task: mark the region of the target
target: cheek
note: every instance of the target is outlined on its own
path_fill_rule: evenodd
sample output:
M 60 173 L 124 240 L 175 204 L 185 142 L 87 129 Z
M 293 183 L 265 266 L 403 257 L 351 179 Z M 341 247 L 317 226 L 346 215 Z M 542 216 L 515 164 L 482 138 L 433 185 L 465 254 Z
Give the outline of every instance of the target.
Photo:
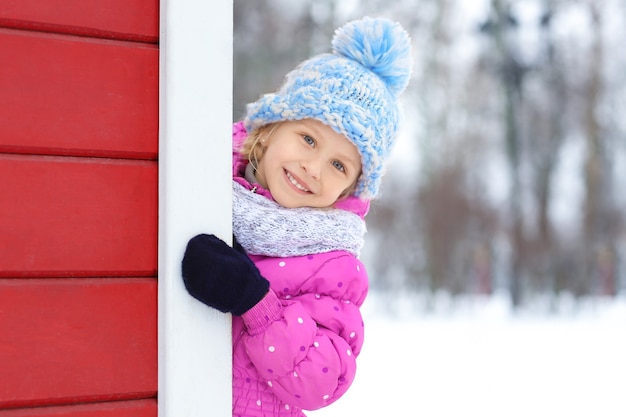
M 276 146 L 267 146 L 264 152 L 263 159 L 267 161 L 266 165 L 270 166 L 276 165 L 279 161 L 283 159 L 283 151 L 280 147 Z
M 333 190 L 334 194 L 336 194 L 338 198 L 346 196 L 353 187 L 353 182 L 344 178 L 341 178 L 334 182 L 333 186 Z

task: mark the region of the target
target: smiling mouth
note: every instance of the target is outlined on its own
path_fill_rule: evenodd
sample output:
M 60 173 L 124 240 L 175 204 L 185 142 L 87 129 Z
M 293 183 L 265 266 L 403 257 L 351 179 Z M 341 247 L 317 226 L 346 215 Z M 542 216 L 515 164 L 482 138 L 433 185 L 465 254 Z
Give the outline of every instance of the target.
M 308 193 L 310 193 L 310 190 L 305 187 L 301 184 L 287 171 L 285 171 L 286 176 L 292 185 L 298 189 L 299 190 Z

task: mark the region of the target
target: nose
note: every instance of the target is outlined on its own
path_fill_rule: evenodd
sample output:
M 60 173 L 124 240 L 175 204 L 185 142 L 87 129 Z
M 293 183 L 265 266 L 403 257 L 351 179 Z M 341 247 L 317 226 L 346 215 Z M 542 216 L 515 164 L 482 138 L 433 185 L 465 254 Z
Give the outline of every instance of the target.
M 313 158 L 303 161 L 301 165 L 304 171 L 311 177 L 316 180 L 319 180 L 321 176 L 321 161 L 317 158 Z

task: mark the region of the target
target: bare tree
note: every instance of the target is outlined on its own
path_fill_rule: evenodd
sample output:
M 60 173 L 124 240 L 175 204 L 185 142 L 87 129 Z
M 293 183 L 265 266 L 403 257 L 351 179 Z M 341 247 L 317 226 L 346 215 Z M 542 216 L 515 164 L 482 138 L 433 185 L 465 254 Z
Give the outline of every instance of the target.
M 603 294 L 614 295 L 616 291 L 615 278 L 615 227 L 616 221 L 611 191 L 611 158 L 607 133 L 600 119 L 600 105 L 604 92 L 603 70 L 606 56 L 602 35 L 603 23 L 602 11 L 596 2 L 590 1 L 587 6 L 590 17 L 592 32 L 592 39 L 588 72 L 588 78 L 585 86 L 584 103 L 583 131 L 587 142 L 587 155 L 585 163 L 585 186 L 586 194 L 584 202 L 584 233 L 589 262 L 588 275 L 596 278 L 598 288 L 590 288 L 589 291 L 598 290 Z
M 503 116 L 504 135 L 509 166 L 511 188 L 509 193 L 510 237 L 513 249 L 509 282 L 509 289 L 513 305 L 517 306 L 521 303 L 522 292 L 521 283 L 523 267 L 524 229 L 521 197 L 522 189 L 520 176 L 521 154 L 521 142 L 518 116 L 520 112 L 522 85 L 526 70 L 518 60 L 515 41 L 510 32 L 515 29 L 516 21 L 511 12 L 510 4 L 505 0 L 491 0 L 492 17 L 482 26 L 485 33 L 491 35 L 500 67 L 501 84 L 503 93 Z

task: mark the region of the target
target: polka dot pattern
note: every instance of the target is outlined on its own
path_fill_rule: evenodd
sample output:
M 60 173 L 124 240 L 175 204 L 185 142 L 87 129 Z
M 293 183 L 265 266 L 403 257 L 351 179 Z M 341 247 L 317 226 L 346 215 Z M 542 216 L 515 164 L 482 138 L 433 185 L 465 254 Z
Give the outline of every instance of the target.
M 284 413 L 297 412 L 303 404 L 322 407 L 335 399 L 335 389 L 339 386 L 347 387 L 354 377 L 354 357 L 361 347 L 363 327 L 359 307 L 367 292 L 367 277 L 361 264 L 345 254 L 316 254 L 292 258 L 250 257 L 260 269 L 262 275 L 270 280 L 274 296 L 255 316 L 258 332 L 251 331 L 250 327 L 244 327 L 236 341 L 243 340 L 239 350 L 245 356 L 243 360 L 234 357 L 235 365 L 243 374 L 236 387 L 242 394 L 234 393 L 236 398 L 240 395 L 246 398 L 241 404 L 242 409 L 233 410 L 233 415 L 241 414 L 246 407 L 258 407 L 258 413 L 276 412 L 279 405 Z M 326 332 L 334 332 L 346 342 L 338 344 L 327 339 Z M 340 362 L 327 362 L 329 350 L 337 350 L 333 357 L 339 357 Z M 287 392 L 289 396 L 279 400 L 273 396 L 278 392 Z M 235 345 L 234 355 L 238 354 L 238 349 Z M 243 317 L 247 326 L 247 318 Z

